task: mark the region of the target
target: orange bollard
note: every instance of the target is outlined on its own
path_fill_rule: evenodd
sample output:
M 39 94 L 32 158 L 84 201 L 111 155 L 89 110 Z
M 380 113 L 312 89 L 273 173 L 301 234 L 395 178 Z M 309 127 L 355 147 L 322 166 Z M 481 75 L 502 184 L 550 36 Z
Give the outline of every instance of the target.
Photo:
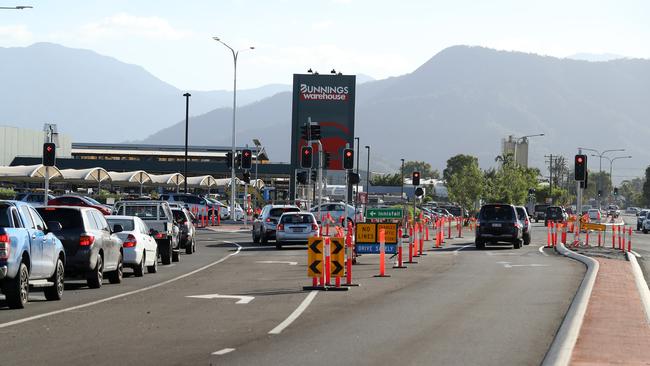
M 428 221 L 425 225 L 425 241 L 429 241 L 429 228 Z
M 423 231 L 423 227 L 422 223 L 419 223 L 419 232 L 418 236 L 419 240 L 419 254 L 420 256 L 427 255 L 427 254 L 423 252 L 424 238 Z
M 407 268 L 407 267 L 403 265 L 403 237 L 402 228 L 398 228 L 398 236 L 397 257 L 397 265 L 393 266 L 393 268 Z
M 325 265 L 325 284 L 330 286 L 331 282 L 331 266 L 330 247 L 331 243 L 330 242 L 330 238 L 328 237 L 326 238 L 325 239 L 324 245 Z
M 598 245 L 600 248 L 601 244 L 601 234 L 602 234 L 600 230 L 598 232 Z
M 589 243 L 590 230 L 586 230 L 586 236 L 585 243 L 588 247 Z
M 550 226 L 547 226 L 547 247 L 552 247 L 552 237 L 551 230 Z
M 632 229 L 630 226 L 628 229 L 628 240 L 627 251 L 630 252 L 631 250 L 632 231 Z
M 612 249 L 616 248 L 615 247 L 616 237 L 616 226 L 612 226 Z
M 389 277 L 391 276 L 385 274 L 385 229 L 380 229 L 379 232 L 380 255 L 379 260 L 380 258 L 379 269 L 379 275 L 374 276 L 377 277 Z
M 451 231 L 452 232 L 451 226 L 452 222 L 451 222 L 452 220 L 451 219 L 447 219 L 448 223 L 448 239 L 452 239 Z
M 221 217 L 220 216 L 220 206 L 218 206 L 217 209 L 217 225 L 220 226 Z

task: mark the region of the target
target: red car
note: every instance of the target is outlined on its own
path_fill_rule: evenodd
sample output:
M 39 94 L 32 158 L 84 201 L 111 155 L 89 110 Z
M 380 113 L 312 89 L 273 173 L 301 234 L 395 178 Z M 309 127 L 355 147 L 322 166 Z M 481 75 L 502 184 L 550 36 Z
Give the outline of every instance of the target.
M 111 209 L 104 205 L 89 197 L 74 195 L 63 195 L 48 201 L 48 205 L 53 206 L 65 206 L 86 207 L 90 207 L 94 208 L 98 210 L 104 215 L 111 215 Z

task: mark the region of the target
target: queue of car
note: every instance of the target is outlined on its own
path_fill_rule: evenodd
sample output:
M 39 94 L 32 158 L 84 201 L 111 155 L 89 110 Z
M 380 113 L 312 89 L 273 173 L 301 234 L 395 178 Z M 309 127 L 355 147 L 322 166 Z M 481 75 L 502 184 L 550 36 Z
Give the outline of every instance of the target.
M 44 194 L 20 194 L 16 200 L 0 200 L 0 287 L 10 308 L 23 308 L 29 299 L 30 288 L 43 288 L 46 300 L 60 300 L 63 295 L 65 278 L 83 278 L 90 288 L 101 288 L 105 276 L 112 284 L 122 283 L 124 268 L 131 268 L 136 277 L 142 277 L 145 271 L 155 274 L 158 270 L 158 258 L 164 266 L 179 261 L 181 248 L 189 255 L 196 251 L 194 223 L 196 219 L 186 204 L 180 205 L 161 200 L 135 200 L 119 201 L 112 207 L 80 195 L 48 196 L 48 206 L 44 205 Z

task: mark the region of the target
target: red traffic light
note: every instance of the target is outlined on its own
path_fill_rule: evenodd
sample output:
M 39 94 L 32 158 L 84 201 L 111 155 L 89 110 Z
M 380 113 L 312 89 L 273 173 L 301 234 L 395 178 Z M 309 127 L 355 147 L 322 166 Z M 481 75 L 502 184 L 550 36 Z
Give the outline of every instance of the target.
M 351 151 L 347 151 L 346 154 L 347 157 L 351 157 L 352 156 L 352 152 Z
M 579 163 L 583 163 L 583 161 L 582 157 L 579 156 L 576 160 L 578 164 Z
M 303 152 L 306 156 L 307 155 L 311 154 L 311 150 L 309 149 L 304 149 Z

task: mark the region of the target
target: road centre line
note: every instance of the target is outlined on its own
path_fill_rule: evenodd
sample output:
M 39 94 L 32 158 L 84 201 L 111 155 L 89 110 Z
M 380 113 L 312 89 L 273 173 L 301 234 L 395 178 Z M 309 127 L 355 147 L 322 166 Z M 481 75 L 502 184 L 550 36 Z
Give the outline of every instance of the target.
M 548 256 L 548 254 L 543 251 L 544 246 L 540 246 L 538 250 L 539 252 L 545 256 Z
M 224 241 L 224 243 L 233 244 L 237 246 L 237 250 L 214 262 L 208 264 L 195 270 L 168 280 L 159 283 L 135 290 L 112 296 L 102 299 L 79 305 L 74 306 L 37 315 L 4 323 L 0 324 L 0 328 L 4 328 L 15 325 L 59 314 L 84 308 L 99 304 L 124 297 L 132 295 L 160 287 L 198 273 L 215 265 L 223 262 L 232 256 L 236 255 L 240 252 L 242 247 L 237 243 L 228 241 Z
M 286 328 L 294 322 L 307 308 L 316 296 L 318 292 L 314 290 L 310 292 L 307 296 L 295 310 L 281 323 L 270 331 L 269 330 L 268 334 L 279 334 Z
M 212 353 L 212 355 L 224 355 L 233 351 L 235 351 L 235 349 L 233 348 L 225 348 L 223 349 Z
M 468 247 L 476 245 L 474 244 L 468 244 L 464 246 L 453 251 L 454 256 L 455 255 L 458 255 L 458 252 Z

